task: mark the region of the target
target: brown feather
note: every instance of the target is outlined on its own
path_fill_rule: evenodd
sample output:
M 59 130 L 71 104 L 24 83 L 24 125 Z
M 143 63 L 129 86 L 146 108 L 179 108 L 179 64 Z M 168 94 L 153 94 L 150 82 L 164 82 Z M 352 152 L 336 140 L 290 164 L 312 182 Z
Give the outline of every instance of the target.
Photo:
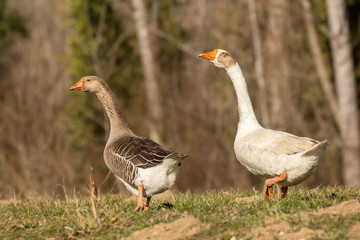
M 126 136 L 128 137 L 123 137 L 111 144 L 111 149 L 112 147 L 114 153 L 124 158 L 129 161 L 135 166 L 141 168 L 147 168 L 155 166 L 162 162 L 166 156 L 170 155 L 172 152 L 165 149 L 162 146 L 151 140 L 146 138 L 131 136 Z

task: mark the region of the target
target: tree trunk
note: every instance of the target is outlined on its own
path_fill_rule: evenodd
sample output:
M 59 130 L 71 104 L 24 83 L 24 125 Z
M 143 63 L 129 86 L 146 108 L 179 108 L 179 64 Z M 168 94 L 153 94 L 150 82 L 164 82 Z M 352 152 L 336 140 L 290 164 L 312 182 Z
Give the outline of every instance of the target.
M 330 79 L 326 65 L 324 59 L 322 55 L 319 39 L 316 32 L 315 24 L 309 0 L 300 0 L 303 7 L 304 11 L 303 11 L 306 29 L 307 31 L 307 35 L 310 47 L 314 60 L 315 66 L 319 76 L 321 86 L 329 103 L 332 114 L 337 125 L 339 126 L 339 111 L 336 97 L 334 89 Z
M 288 7 L 289 2 L 286 0 L 270 0 L 268 7 L 267 46 L 268 59 L 267 60 L 267 77 L 269 82 L 271 82 L 270 88 L 271 96 L 271 126 L 274 128 L 286 130 L 289 122 L 293 117 L 290 111 L 292 102 L 290 95 L 289 76 L 289 61 L 287 56 L 286 45 L 286 22 Z
M 267 105 L 267 99 L 266 84 L 264 76 L 263 63 L 262 54 L 261 43 L 258 24 L 256 11 L 255 4 L 255 0 L 248 0 L 250 20 L 251 24 L 251 31 L 253 40 L 254 48 L 255 68 L 255 72 L 258 85 L 260 94 L 259 93 L 262 118 L 262 123 L 265 127 L 269 127 L 270 122 L 268 106 Z
M 134 8 L 134 17 L 136 24 L 136 28 L 143 70 L 145 82 L 146 99 L 147 111 L 149 121 L 148 125 L 149 129 L 149 134 L 150 138 L 157 142 L 161 142 L 160 133 L 159 127 L 162 114 L 159 97 L 159 91 L 158 82 L 156 76 L 156 68 L 154 62 L 154 57 L 151 44 L 149 33 L 148 20 L 146 8 L 143 0 L 131 0 Z
M 360 186 L 360 144 L 359 121 L 359 112 L 357 106 L 357 102 L 355 78 L 353 61 L 351 53 L 351 47 L 349 29 L 346 12 L 345 0 L 327 0 L 326 3 L 327 7 L 328 21 L 330 32 L 330 41 L 334 72 L 339 108 L 340 132 L 342 140 L 342 170 L 344 181 L 347 184 L 354 186 Z

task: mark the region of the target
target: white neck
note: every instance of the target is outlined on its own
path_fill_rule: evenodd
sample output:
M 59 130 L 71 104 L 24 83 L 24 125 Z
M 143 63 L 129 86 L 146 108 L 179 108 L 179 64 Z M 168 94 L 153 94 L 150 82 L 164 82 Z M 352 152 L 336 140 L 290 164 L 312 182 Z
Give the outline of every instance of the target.
M 241 70 L 241 69 L 237 62 L 235 65 L 227 69 L 226 70 L 226 71 L 233 83 L 237 97 L 238 104 L 239 118 L 239 127 L 241 126 L 256 127 L 261 127 L 258 122 L 254 113 L 249 95 L 248 94 L 246 82 Z

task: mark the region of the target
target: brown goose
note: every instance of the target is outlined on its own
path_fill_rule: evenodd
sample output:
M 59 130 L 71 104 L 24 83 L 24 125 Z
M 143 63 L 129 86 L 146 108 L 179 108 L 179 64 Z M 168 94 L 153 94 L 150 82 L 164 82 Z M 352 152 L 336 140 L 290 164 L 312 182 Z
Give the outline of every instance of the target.
M 174 183 L 179 171 L 180 162 L 185 159 L 187 155 L 174 152 L 167 150 L 160 145 L 149 139 L 137 136 L 130 130 L 120 110 L 119 105 L 115 96 L 108 85 L 105 81 L 96 76 L 85 76 L 70 88 L 70 90 L 78 90 L 95 94 L 102 104 L 109 118 L 111 128 L 109 137 L 104 150 L 104 159 L 107 166 L 110 170 L 126 187 L 131 193 L 138 196 L 138 203 L 135 211 L 140 210 L 148 210 L 151 198 L 155 194 L 163 192 L 171 187 Z M 143 204 L 143 197 L 147 197 L 147 203 Z

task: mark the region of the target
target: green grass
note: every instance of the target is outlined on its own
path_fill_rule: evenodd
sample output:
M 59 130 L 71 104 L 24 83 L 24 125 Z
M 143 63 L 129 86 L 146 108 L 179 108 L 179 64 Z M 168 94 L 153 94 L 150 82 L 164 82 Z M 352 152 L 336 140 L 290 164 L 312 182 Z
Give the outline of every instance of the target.
M 17 203 L 0 203 L 0 239 L 19 239 L 72 238 L 94 238 L 98 237 L 111 239 L 129 236 L 132 232 L 161 223 L 171 222 L 186 215 L 192 215 L 199 219 L 205 226 L 193 239 L 229 239 L 233 236 L 243 238 L 253 229 L 260 226 L 264 226 L 267 219 L 283 216 L 290 225 L 295 229 L 306 227 L 314 230 L 319 229 L 325 231 L 324 239 L 343 239 L 348 229 L 355 224 L 360 222 L 360 213 L 355 213 L 330 217 L 326 215 L 314 216 L 304 221 L 298 213 L 305 213 L 335 205 L 348 200 L 360 198 L 359 190 L 347 187 L 321 187 L 310 191 L 303 189 L 292 190 L 283 201 L 276 200 L 266 201 L 259 199 L 251 201 L 243 201 L 238 199 L 253 196 L 254 193 L 233 190 L 225 191 L 210 191 L 202 194 L 182 193 L 177 193 L 165 200 L 155 199 L 151 204 L 151 208 L 148 212 L 134 213 L 136 202 L 117 195 L 102 195 L 95 201 L 93 206 L 91 200 L 84 198 L 65 201 L 47 199 Z M 174 206 L 170 208 L 163 207 L 167 201 Z

